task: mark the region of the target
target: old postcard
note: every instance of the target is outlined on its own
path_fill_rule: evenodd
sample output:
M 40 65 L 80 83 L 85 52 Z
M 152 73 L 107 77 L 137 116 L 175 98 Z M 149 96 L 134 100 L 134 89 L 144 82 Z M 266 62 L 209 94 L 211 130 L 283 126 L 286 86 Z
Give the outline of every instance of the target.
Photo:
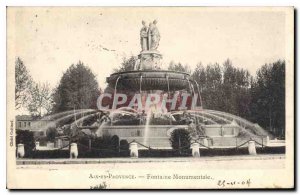
M 7 7 L 7 188 L 12 189 L 266 189 L 294 189 L 294 7 Z

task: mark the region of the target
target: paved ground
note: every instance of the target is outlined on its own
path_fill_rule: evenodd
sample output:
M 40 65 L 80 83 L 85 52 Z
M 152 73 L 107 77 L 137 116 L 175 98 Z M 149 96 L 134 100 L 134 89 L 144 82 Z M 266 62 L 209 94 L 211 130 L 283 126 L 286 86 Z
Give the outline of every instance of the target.
M 136 165 L 140 166 L 144 164 L 153 168 L 157 167 L 161 168 L 163 167 L 167 168 L 170 166 L 174 167 L 191 166 L 196 167 L 200 167 L 204 169 L 215 169 L 227 167 L 237 169 L 278 169 L 284 168 L 285 156 L 282 154 L 274 154 L 270 155 L 260 155 L 252 156 L 248 155 L 234 156 L 203 157 L 197 158 L 190 157 L 172 158 L 113 158 L 91 159 L 51 159 L 53 160 L 45 159 L 21 159 L 17 160 L 17 164 L 19 168 L 34 168 L 36 167 L 49 169 L 49 164 L 51 168 L 60 167 L 70 167 L 74 168 L 77 167 L 81 169 L 88 168 L 106 167 L 108 168 L 112 166 L 115 168 L 117 166 L 121 168 L 130 165 L 131 167 Z

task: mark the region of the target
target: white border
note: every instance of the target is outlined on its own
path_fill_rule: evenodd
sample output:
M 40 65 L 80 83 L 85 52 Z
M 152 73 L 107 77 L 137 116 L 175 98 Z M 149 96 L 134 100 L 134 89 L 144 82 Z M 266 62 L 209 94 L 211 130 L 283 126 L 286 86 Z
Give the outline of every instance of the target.
M 1 194 L 8 194 L 9 190 L 5 190 L 6 186 L 6 139 L 6 92 L 6 6 L 295 6 L 296 9 L 298 9 L 296 16 L 299 15 L 300 1 L 298 0 L 278 0 L 274 1 L 268 0 L 250 0 L 246 1 L 236 0 L 204 0 L 200 1 L 192 0 L 188 1 L 170 0 L 135 0 L 127 1 L 121 0 L 113 1 L 97 0 L 99 1 L 91 0 L 72 0 L 68 1 L 56 0 L 33 0 L 25 2 L 21 0 L 2 0 L 0 3 L 0 31 L 1 35 L 0 42 L 0 59 L 1 63 L 0 70 L 0 88 L 1 92 L 0 101 L 0 121 L 2 134 L 0 137 L 1 148 L 1 152 L 2 156 L 0 173 L 2 177 L 1 182 Z M 299 79 L 298 79 L 296 92 L 300 91 L 299 90 Z M 297 133 L 297 140 L 299 140 L 299 129 L 296 129 Z M 296 19 L 296 27 L 299 26 L 299 21 L 300 20 Z M 300 116 L 297 114 L 297 121 L 300 121 Z M 298 76 L 300 74 L 299 66 L 297 69 Z M 299 157 L 299 143 L 298 145 L 297 152 Z M 297 57 L 299 53 L 297 50 L 295 56 Z M 297 179 L 298 183 L 297 185 L 299 189 L 299 179 Z M 297 92 L 298 97 L 297 100 L 300 100 Z M 299 62 L 298 63 L 294 66 L 298 66 Z M 298 105 L 297 110 L 298 112 L 299 106 Z M 152 192 L 156 194 L 158 192 Z

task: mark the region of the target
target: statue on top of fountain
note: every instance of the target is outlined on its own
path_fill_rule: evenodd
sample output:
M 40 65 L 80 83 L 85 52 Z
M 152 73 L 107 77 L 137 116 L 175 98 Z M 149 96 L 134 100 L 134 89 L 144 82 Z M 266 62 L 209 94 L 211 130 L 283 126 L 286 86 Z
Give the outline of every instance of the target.
M 154 20 L 153 22 L 149 24 L 149 29 L 146 25 L 145 21 L 142 21 L 143 26 L 140 32 L 141 41 L 141 45 L 142 51 L 157 50 L 157 49 L 159 45 L 160 38 L 160 34 L 158 29 L 156 25 L 157 24 L 157 20 Z
M 138 59 L 135 65 L 135 70 L 155 70 L 160 69 L 162 56 L 158 50 L 157 49 L 159 45 L 160 38 L 160 34 L 158 29 L 156 25 L 158 20 L 154 20 L 153 22 L 149 24 L 149 27 L 147 27 L 146 22 L 142 21 L 143 26 L 140 31 L 140 40 L 141 48 L 142 50 L 138 56 Z

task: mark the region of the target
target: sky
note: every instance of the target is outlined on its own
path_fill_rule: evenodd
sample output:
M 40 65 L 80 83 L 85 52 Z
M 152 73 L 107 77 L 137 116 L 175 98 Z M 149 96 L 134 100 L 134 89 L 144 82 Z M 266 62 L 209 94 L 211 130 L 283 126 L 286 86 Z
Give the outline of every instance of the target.
M 121 64 L 123 57 L 137 56 L 141 50 L 139 32 L 142 26 L 140 21 L 144 20 L 148 23 L 156 19 L 158 22 L 157 26 L 160 32 L 161 38 L 158 49 L 163 55 L 163 68 L 166 68 L 171 61 L 187 64 L 193 69 L 200 62 L 205 65 L 211 63 L 217 63 L 221 64 L 228 58 L 232 61 L 234 66 L 248 69 L 252 75 L 264 64 L 273 62 L 279 59 L 285 59 L 286 41 L 286 13 L 281 9 L 235 8 L 181 8 L 175 7 L 157 8 L 125 8 L 73 7 L 29 7 L 25 8 L 16 7 L 8 8 L 7 17 L 8 58 L 20 57 L 24 62 L 33 78 L 37 82 L 47 82 L 53 87 L 57 86 L 61 77 L 71 64 L 81 61 L 90 68 L 96 75 L 101 89 L 106 87 L 105 79 Z

